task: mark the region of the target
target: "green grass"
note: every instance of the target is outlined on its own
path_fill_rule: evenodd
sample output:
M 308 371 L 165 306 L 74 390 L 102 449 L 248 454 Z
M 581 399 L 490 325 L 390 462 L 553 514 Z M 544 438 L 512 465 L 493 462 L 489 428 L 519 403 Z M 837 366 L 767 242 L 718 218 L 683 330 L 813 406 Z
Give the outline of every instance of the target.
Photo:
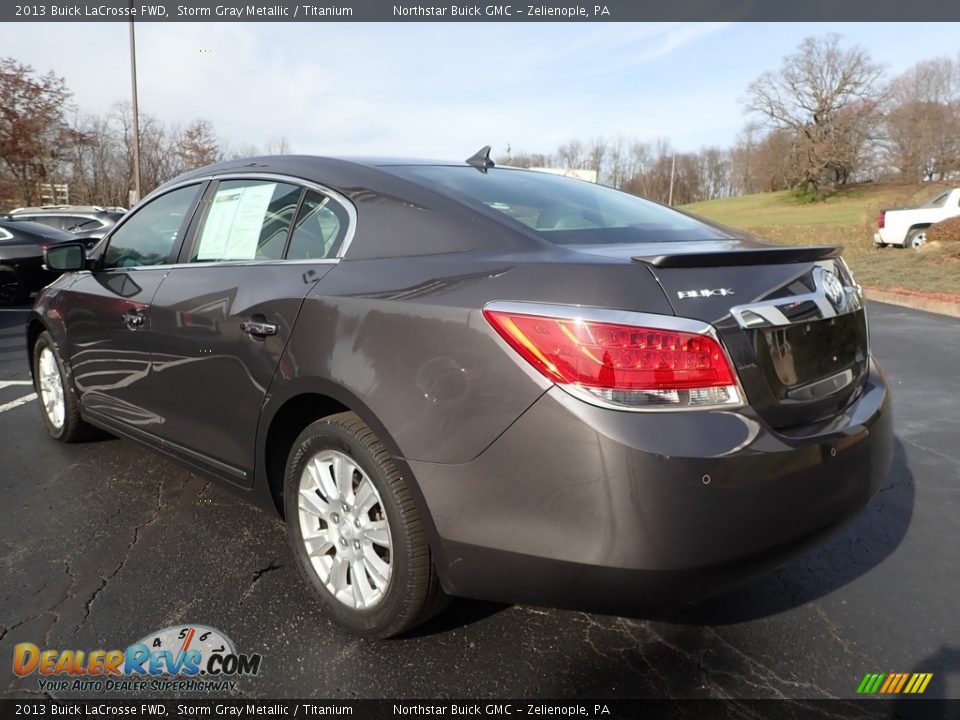
M 842 245 L 859 282 L 875 286 L 960 294 L 960 254 L 950 246 L 924 248 L 920 251 L 875 248 L 872 241 L 880 209 L 922 203 L 947 186 L 936 184 L 917 185 L 865 184 L 840 190 L 819 201 L 811 203 L 799 200 L 790 192 L 765 193 L 693 203 L 682 207 L 685 211 L 746 231 L 779 244 L 800 245 Z

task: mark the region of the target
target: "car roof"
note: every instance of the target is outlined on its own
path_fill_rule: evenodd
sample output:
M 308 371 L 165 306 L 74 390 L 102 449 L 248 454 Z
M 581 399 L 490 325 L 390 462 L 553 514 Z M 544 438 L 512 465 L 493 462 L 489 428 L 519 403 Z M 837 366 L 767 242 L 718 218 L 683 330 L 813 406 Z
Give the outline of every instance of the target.
M 27 220 L 21 220 L 13 219 L 8 216 L 0 216 L 0 226 L 14 234 L 19 233 L 38 235 L 50 239 L 76 239 L 73 234 L 44 224 Z

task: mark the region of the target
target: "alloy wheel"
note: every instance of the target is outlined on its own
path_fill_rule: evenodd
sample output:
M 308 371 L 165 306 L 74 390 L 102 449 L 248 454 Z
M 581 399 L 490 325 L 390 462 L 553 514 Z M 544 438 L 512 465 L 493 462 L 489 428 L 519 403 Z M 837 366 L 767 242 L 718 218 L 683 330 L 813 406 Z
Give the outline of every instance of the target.
M 392 542 L 390 529 L 381 498 L 373 482 L 351 457 L 337 450 L 325 450 L 316 454 L 305 463 L 299 482 L 299 519 L 302 539 L 313 569 L 329 593 L 348 608 L 369 609 L 379 604 L 387 591 L 392 573 Z
M 66 410 L 62 378 L 56 358 L 49 347 L 44 347 L 41 352 L 38 363 L 38 381 L 41 401 L 47 417 L 52 426 L 58 430 L 63 427 L 64 423 Z

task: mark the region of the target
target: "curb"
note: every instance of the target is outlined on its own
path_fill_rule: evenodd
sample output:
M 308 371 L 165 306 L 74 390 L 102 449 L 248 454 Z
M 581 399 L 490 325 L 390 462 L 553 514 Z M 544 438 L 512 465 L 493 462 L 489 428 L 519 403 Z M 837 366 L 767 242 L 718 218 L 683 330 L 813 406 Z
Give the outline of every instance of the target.
M 956 301 L 942 299 L 935 296 L 930 296 L 917 292 L 908 293 L 867 286 L 863 287 L 868 300 L 896 305 L 928 312 L 960 318 L 960 299 Z

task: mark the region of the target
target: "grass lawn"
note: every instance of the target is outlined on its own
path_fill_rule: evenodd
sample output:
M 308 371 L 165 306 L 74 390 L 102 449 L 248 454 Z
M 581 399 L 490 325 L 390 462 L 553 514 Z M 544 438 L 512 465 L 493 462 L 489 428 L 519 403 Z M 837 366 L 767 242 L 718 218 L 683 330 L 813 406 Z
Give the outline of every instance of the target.
M 919 251 L 874 248 L 872 239 L 880 209 L 921 203 L 949 186 L 937 184 L 915 185 L 865 184 L 843 189 L 815 203 L 801 203 L 789 192 L 766 193 L 694 203 L 681 207 L 686 211 L 751 233 L 780 244 L 809 245 L 839 244 L 845 246 L 845 255 L 860 283 L 875 286 L 960 294 L 960 253 L 957 248 L 928 246 Z

